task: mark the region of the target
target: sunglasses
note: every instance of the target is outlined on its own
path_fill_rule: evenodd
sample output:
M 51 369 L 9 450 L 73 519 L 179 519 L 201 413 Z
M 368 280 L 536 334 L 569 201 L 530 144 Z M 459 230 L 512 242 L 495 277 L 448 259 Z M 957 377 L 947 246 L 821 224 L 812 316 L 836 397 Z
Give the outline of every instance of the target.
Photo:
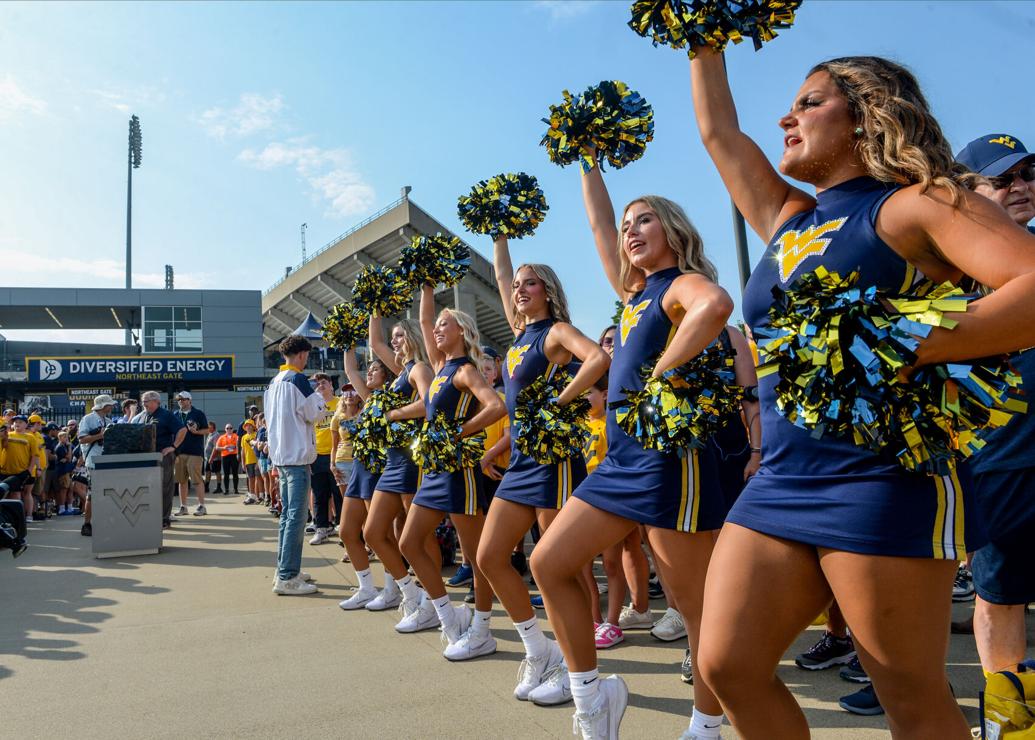
M 987 178 L 992 188 L 998 190 L 1005 189 L 1012 186 L 1015 177 L 1019 177 L 1022 181 L 1027 183 L 1035 180 L 1035 164 L 1030 164 L 1016 171 L 999 176 Z

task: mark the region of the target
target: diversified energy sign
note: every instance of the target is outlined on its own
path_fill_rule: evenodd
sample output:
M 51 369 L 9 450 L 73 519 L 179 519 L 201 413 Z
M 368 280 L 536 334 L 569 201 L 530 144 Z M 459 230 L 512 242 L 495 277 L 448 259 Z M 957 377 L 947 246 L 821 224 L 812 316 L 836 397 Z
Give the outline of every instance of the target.
M 233 377 L 234 355 L 202 355 L 190 357 L 149 356 L 139 357 L 26 357 L 28 381 L 33 382 L 57 381 L 65 384 L 83 381 L 100 382 L 111 382 L 135 380 L 180 380 L 184 381 L 229 379 Z

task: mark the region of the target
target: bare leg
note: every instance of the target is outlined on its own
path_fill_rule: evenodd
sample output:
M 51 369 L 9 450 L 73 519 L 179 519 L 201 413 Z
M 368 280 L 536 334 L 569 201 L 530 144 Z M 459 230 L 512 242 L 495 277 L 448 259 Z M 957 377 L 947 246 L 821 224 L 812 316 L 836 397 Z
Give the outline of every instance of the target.
M 433 532 L 443 516 L 442 512 L 426 508 L 418 504 L 411 504 L 407 514 L 406 523 L 399 543 L 402 554 L 410 564 L 424 589 L 431 599 L 438 599 L 447 594 L 442 578 L 440 567 L 428 553 L 426 546 L 428 534 Z M 397 579 L 406 575 L 404 571 Z
M 513 568 L 510 555 L 516 543 L 521 541 L 535 519 L 535 508 L 496 498 L 489 509 L 475 559 L 467 562 L 477 562 L 513 622 L 522 622 L 531 619 L 534 613 L 529 600 L 527 588 L 517 571 Z
M 387 573 L 397 580 L 407 576 L 407 571 L 392 531 L 397 516 L 402 512 L 403 502 L 398 494 L 375 491 L 371 503 L 363 530 L 364 539 L 378 556 Z
M 1018 663 L 1025 659 L 1026 643 L 1025 614 L 1024 605 L 1004 605 L 994 604 L 984 600 L 980 596 L 976 597 L 974 615 L 974 635 L 983 670 L 993 672 L 1004 670 L 1015 670 Z
M 364 524 L 367 518 L 367 503 L 360 499 L 345 497 L 339 529 L 339 535 L 349 557 L 351 563 L 356 571 L 362 571 L 369 568 L 369 558 L 361 537 Z
M 485 522 L 485 515 L 481 514 L 474 515 L 450 514 L 457 531 L 461 546 L 467 555 L 468 562 L 473 569 L 473 584 L 475 595 L 475 610 L 483 612 L 488 612 L 492 610 L 493 590 L 480 567 L 477 555 Z M 441 583 L 441 574 L 438 579 Z M 441 573 L 441 565 L 438 572 Z
M 600 624 L 603 620 L 600 604 L 600 593 L 593 572 L 595 556 L 580 569 L 578 582 L 590 607 L 594 623 Z
M 632 605 L 636 611 L 641 613 L 649 609 L 649 594 L 648 590 L 649 568 L 647 558 L 643 550 L 641 533 L 638 528 L 628 535 L 623 543 L 622 566 Z

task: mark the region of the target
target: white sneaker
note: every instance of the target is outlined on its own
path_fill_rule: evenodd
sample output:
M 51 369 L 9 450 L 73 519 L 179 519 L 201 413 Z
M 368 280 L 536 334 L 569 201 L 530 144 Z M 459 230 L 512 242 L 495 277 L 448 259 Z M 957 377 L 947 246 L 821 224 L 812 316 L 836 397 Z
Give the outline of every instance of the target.
M 497 642 L 491 635 L 479 636 L 474 636 L 471 629 L 467 629 L 457 641 L 451 643 L 445 648 L 443 655 L 446 659 L 454 662 L 468 660 L 496 652 Z
M 598 592 L 601 596 L 608 593 L 608 585 L 606 581 L 597 583 L 597 588 Z
M 307 533 L 315 533 L 317 530 L 315 523 L 311 522 L 306 524 L 305 531 Z
M 309 544 L 314 545 L 318 545 L 324 543 L 328 538 L 328 529 L 324 528 L 317 528 L 314 536 L 310 539 Z
M 277 579 L 273 587 L 273 592 L 279 595 L 304 595 L 317 593 L 318 589 L 316 585 L 305 581 L 298 577 L 284 581 Z
M 543 682 L 529 693 L 528 698 L 535 704 L 541 706 L 549 706 L 560 705 L 572 700 L 569 672 L 563 663 L 549 671 L 544 677 Z
M 548 650 L 542 655 L 534 658 L 526 657 L 520 664 L 518 674 L 518 683 L 514 690 L 514 697 L 521 701 L 527 701 L 531 691 L 542 684 L 545 676 L 552 669 L 562 664 L 563 656 L 559 647 L 556 642 L 550 640 Z
M 573 717 L 573 734 L 581 734 L 582 740 L 617 740 L 619 736 L 619 727 L 628 703 L 628 689 L 623 679 L 614 674 L 600 680 L 600 695 L 596 707 L 588 713 L 576 712 Z
M 254 495 L 249 493 L 245 497 L 242 504 L 250 505 L 258 503 L 258 499 Z
M 203 505 L 199 505 L 196 509 L 193 515 L 196 516 L 203 516 L 207 515 L 207 508 Z
M 339 607 L 344 610 L 353 610 L 362 609 L 378 595 L 378 591 L 374 588 L 367 590 L 359 589 L 349 598 L 339 602 Z
M 313 580 L 312 576 L 308 572 L 300 571 L 295 577 L 295 579 L 305 582 L 308 582 Z M 276 569 L 274 572 L 274 580 L 276 581 L 278 578 L 278 573 Z
M 188 508 L 184 505 L 180 505 L 178 511 L 174 512 L 173 516 L 185 516 L 189 514 Z
M 681 615 L 676 609 L 669 607 L 661 618 L 653 624 L 651 631 L 651 635 L 657 639 L 663 641 L 673 641 L 687 636 L 687 631 Z
M 623 630 L 636 629 L 648 629 L 652 627 L 653 623 L 653 619 L 649 609 L 641 613 L 636 611 L 632 605 L 624 605 L 620 613 L 618 626 Z
M 401 591 L 397 588 L 390 589 L 386 587 L 379 592 L 372 600 L 365 605 L 365 608 L 370 611 L 382 611 L 392 609 L 398 607 L 402 601 L 402 596 Z
M 451 625 L 447 628 L 443 628 L 442 639 L 448 644 L 452 644 L 460 640 L 470 627 L 473 620 L 473 615 L 470 609 L 465 605 L 452 605 L 455 616 Z
M 430 600 L 424 598 L 418 605 L 414 605 L 404 600 L 402 606 L 404 616 L 395 627 L 396 631 L 403 633 L 413 633 L 439 627 L 440 621 Z

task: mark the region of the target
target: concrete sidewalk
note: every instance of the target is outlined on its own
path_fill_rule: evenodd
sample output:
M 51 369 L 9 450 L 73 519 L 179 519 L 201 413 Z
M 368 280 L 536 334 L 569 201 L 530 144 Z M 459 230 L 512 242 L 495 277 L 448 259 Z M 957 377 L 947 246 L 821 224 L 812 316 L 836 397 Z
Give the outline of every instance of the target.
M 308 597 L 277 597 L 271 593 L 277 522 L 261 507 L 240 505 L 241 497 L 211 496 L 208 517 L 176 519 L 159 556 L 95 560 L 74 516 L 31 525 L 29 551 L 17 561 L 0 552 L 0 592 L 4 608 L 0 628 L 0 736 L 41 738 L 262 737 L 279 738 L 320 735 L 398 738 L 570 738 L 572 706 L 540 708 L 511 698 L 522 646 L 502 609 L 494 611 L 494 631 L 501 647 L 495 656 L 456 665 L 444 661 L 437 631 L 398 636 L 392 628 L 397 613 L 343 613 L 336 605 L 356 584 L 352 567 L 339 561 L 344 551 L 332 542 L 316 547 L 305 545 L 303 567 L 315 577 L 322 593 Z M 685 644 L 657 642 L 647 632 L 627 632 L 626 644 L 601 653 L 601 674 L 620 673 L 630 685 L 630 705 L 622 726 L 623 738 L 676 738 L 686 726 L 690 708 L 688 692 L 677 676 Z M 837 707 L 837 698 L 858 688 L 839 679 L 835 670 L 809 674 L 794 667 L 791 658 L 818 638 L 818 627 L 800 636 L 779 673 L 804 706 L 815 738 L 886 738 L 884 718 L 853 717 Z M 980 673 L 971 637 L 952 636 L 949 675 L 974 725 Z M 970 612 L 970 604 L 956 607 L 957 619 Z M 381 583 L 380 567 L 375 563 L 375 582 Z M 728 726 L 723 737 L 737 736 Z

